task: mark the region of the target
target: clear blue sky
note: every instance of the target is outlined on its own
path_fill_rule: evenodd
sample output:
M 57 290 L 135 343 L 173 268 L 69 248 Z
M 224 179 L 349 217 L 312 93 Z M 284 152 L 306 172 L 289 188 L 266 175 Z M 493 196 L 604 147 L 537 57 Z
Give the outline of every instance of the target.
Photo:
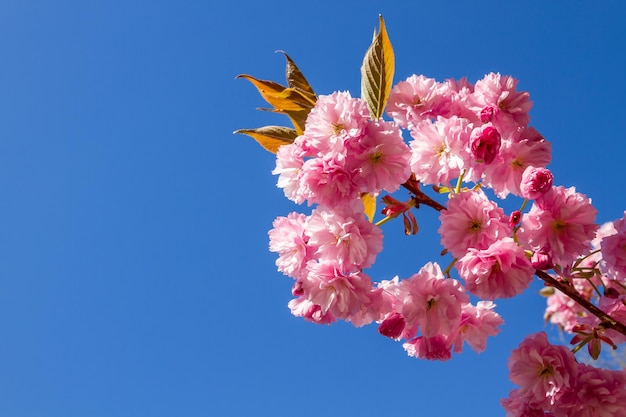
M 519 298 L 497 304 L 506 324 L 481 356 L 468 351 L 446 363 L 423 362 L 407 357 L 400 345 L 378 335 L 374 326 L 356 330 L 349 325 L 315 326 L 289 315 L 290 280 L 276 271 L 266 235 L 274 218 L 296 209 L 275 186 L 273 156 L 233 130 L 283 122 L 253 109 L 264 104 L 250 84 L 234 77 L 241 72 L 281 81 L 285 64 L 277 49 L 288 51 L 320 94 L 346 89 L 359 94 L 359 68 L 380 12 L 384 15 L 396 55 L 396 82 L 416 72 L 439 79 L 467 76 L 473 82 L 492 71 L 515 76 L 534 101 L 531 123 L 552 142 L 554 159 L 551 166 L 558 184 L 573 185 L 594 199 L 601 223 L 621 216 L 626 205 L 624 187 L 626 67 L 626 4 L 621 1 L 356 1 L 50 1 L 4 0 L 0 6 L 0 415 L 9 417 L 308 416 L 502 416 L 499 401 L 512 387 L 507 378 L 506 359 L 525 334 L 546 328 L 542 320 L 544 300 L 537 296 L 538 283 Z M 377 280 L 409 275 L 440 252 L 432 213 L 416 212 L 423 231 L 412 239 L 402 236 L 399 226 L 386 225 L 386 251 L 370 274 Z

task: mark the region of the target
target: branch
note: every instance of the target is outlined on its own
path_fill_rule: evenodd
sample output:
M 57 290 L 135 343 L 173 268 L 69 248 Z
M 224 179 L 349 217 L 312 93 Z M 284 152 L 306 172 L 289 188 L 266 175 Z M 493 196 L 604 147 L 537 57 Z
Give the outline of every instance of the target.
M 626 336 L 626 325 L 616 320 L 589 301 L 582 297 L 578 291 L 572 286 L 567 283 L 558 280 L 541 270 L 535 270 L 535 275 L 544 281 L 548 285 L 554 287 L 586 309 L 592 314 L 599 318 L 605 328 L 610 328 Z

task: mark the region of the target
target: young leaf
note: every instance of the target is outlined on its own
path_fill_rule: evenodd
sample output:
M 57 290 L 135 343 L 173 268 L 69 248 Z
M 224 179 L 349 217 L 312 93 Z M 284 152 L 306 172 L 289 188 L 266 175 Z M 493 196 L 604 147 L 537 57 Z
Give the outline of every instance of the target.
M 257 89 L 263 98 L 270 104 L 279 110 L 303 110 L 312 108 L 315 103 L 315 98 L 306 93 L 290 87 L 285 87 L 275 82 L 264 80 L 260 80 L 245 74 L 243 74 L 236 77 L 249 80 Z
M 363 193 L 361 196 L 364 208 L 364 213 L 367 217 L 371 224 L 373 221 L 376 210 L 376 197 L 368 193 Z
M 317 97 L 313 89 L 295 63 L 286 52 L 282 51 L 277 51 L 283 53 L 286 59 L 286 77 L 288 86 L 302 91 L 307 93 L 313 97 Z
M 379 15 L 380 29 L 366 53 L 361 68 L 361 95 L 367 104 L 373 119 L 379 119 L 383 114 L 387 99 L 390 93 L 393 80 L 394 68 L 394 54 L 392 46 L 387 34 L 382 16 Z
M 234 132 L 240 134 L 245 134 L 253 138 L 265 149 L 272 153 L 276 154 L 280 146 L 290 144 L 294 141 L 297 136 L 296 130 L 280 126 L 266 126 L 255 129 L 241 129 Z

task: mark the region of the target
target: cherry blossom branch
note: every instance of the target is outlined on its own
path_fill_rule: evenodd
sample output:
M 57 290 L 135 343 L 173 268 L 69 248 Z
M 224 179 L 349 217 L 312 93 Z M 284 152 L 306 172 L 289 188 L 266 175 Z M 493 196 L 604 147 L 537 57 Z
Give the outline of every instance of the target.
M 535 270 L 535 275 L 541 279 L 548 285 L 557 289 L 580 305 L 592 314 L 599 318 L 605 327 L 613 329 L 626 336 L 626 325 L 616 320 L 589 301 L 584 298 L 580 294 L 574 287 L 556 279 L 545 272 L 540 270 Z M 401 185 L 414 195 L 417 209 L 420 203 L 433 208 L 438 211 L 442 211 L 446 207 L 431 198 L 420 190 L 419 181 L 417 181 L 413 175 L 409 180 Z
M 434 200 L 420 190 L 419 181 L 418 182 L 413 175 L 409 180 L 405 182 L 402 186 L 407 189 L 410 193 L 414 195 L 413 199 L 415 200 L 417 209 L 421 203 L 422 204 L 431 207 L 438 211 L 444 210 L 446 207 Z
M 626 336 L 626 325 L 616 320 L 589 301 L 582 297 L 578 291 L 572 286 L 556 279 L 545 272 L 540 270 L 535 270 L 535 275 L 544 281 L 548 285 L 554 287 L 586 309 L 592 314 L 599 318 L 604 326 L 612 329 Z

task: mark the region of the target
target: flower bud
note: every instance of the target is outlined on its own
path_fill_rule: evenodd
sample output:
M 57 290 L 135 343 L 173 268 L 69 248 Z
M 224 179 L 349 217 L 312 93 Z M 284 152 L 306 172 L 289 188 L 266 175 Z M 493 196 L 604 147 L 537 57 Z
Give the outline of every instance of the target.
M 520 222 L 521 218 L 521 211 L 517 210 L 513 212 L 512 212 L 509 218 L 509 225 L 512 227 L 514 227 Z
M 527 199 L 532 200 L 542 196 L 549 191 L 552 187 L 554 177 L 550 170 L 543 168 L 537 168 L 529 165 L 525 170 L 522 176 L 522 180 L 520 184 L 520 188 L 522 196 Z
M 485 164 L 491 164 L 495 159 L 500 149 L 501 143 L 501 137 L 498 131 L 494 127 L 489 125 L 474 129 L 470 138 L 470 148 L 472 156 L 479 162 L 483 162 Z
M 394 339 L 399 339 L 405 327 L 405 321 L 402 315 L 398 313 L 392 313 L 379 325 L 378 332 L 382 335 Z

